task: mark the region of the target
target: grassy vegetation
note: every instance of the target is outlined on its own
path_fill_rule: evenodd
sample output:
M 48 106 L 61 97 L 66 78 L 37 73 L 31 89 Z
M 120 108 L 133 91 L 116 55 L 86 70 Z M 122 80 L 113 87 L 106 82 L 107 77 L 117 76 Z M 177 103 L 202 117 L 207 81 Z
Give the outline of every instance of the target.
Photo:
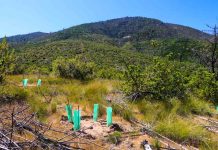
M 106 95 L 116 87 L 117 87 L 118 83 L 117 81 L 107 80 L 95 80 L 87 82 L 83 82 L 76 80 L 71 80 L 58 78 L 50 76 L 41 76 L 42 81 L 42 85 L 40 88 L 36 87 L 37 76 L 31 75 L 26 76 L 29 80 L 28 85 L 30 86 L 25 89 L 18 87 L 14 86 L 14 90 L 11 90 L 10 93 L 15 95 L 17 94 L 12 92 L 15 91 L 21 95 L 24 93 L 27 98 L 26 98 L 31 107 L 32 107 L 33 111 L 38 112 L 38 116 L 41 118 L 45 117 L 57 111 L 57 106 L 62 106 L 69 102 L 73 104 L 74 108 L 80 105 L 83 110 L 87 110 L 92 111 L 93 107 L 95 103 L 101 104 L 99 110 L 99 115 L 101 116 L 105 114 L 105 106 L 107 106 L 106 99 Z M 15 76 L 9 76 L 8 79 L 11 83 L 21 86 L 21 82 L 23 77 L 20 75 Z
M 161 150 L 161 144 L 156 138 L 153 142 L 153 144 L 152 144 L 156 150 Z
M 109 135 L 108 140 L 110 142 L 117 145 L 118 144 L 121 142 L 121 138 L 122 134 L 120 132 L 116 131 L 115 132 Z
M 7 86 L 0 86 L 0 104 L 9 103 L 16 101 L 19 102 L 26 100 L 28 96 L 28 93 L 24 90 L 18 87 L 13 86 L 9 85 L 5 85 Z
M 2 93 L 8 93 L 8 95 L 13 95 L 27 101 L 31 107 L 33 111 L 37 112 L 38 117 L 44 122 L 51 115 L 57 113 L 58 107 L 63 107 L 68 101 L 72 104 L 74 108 L 80 107 L 83 111 L 87 112 L 91 115 L 93 109 L 93 105 L 96 103 L 100 104 L 99 112 L 99 116 L 106 115 L 105 107 L 112 105 L 107 103 L 106 96 L 113 91 L 120 89 L 120 81 L 96 79 L 91 81 L 83 82 L 76 80 L 63 79 L 51 76 L 41 76 L 42 81 L 42 85 L 39 89 L 35 86 L 38 77 L 35 75 L 25 75 L 29 80 L 29 87 L 25 88 L 15 86 L 11 86 L 12 84 L 21 85 L 21 83 L 23 76 L 19 75 L 15 76 L 8 76 L 7 80 L 8 82 L 4 88 L 6 90 L 1 90 Z M 186 101 L 181 101 L 175 98 L 170 99 L 168 102 L 162 101 L 157 101 L 146 99 L 138 101 L 134 103 L 128 103 L 127 105 L 130 109 L 125 109 L 116 104 L 112 104 L 114 115 L 117 115 L 129 121 L 133 118 L 142 118 L 143 121 L 152 125 L 153 129 L 159 133 L 164 135 L 178 142 L 191 141 L 200 145 L 201 145 L 202 149 L 209 148 L 214 149 L 213 146 L 216 145 L 217 136 L 211 134 L 192 120 L 192 114 L 206 115 L 214 113 L 211 108 L 211 104 L 194 96 L 190 96 Z M 117 140 L 114 140 L 115 135 L 118 140 L 120 134 L 110 135 L 110 141 L 116 145 Z M 141 114 L 134 114 L 136 110 Z
M 155 128 L 156 131 L 176 141 L 183 142 L 187 140 L 189 140 L 194 141 L 198 143 L 203 140 L 203 138 L 207 137 L 206 132 L 202 127 L 193 123 L 188 120 L 180 118 L 177 116 L 172 117 L 172 116 L 166 118 L 160 122 L 159 122 Z
M 193 112 L 196 114 L 203 115 L 207 115 L 211 113 L 213 113 L 214 110 L 210 108 L 211 103 L 210 105 L 208 102 L 204 101 L 200 101 L 195 98 L 191 97 L 188 104 L 187 102 L 183 103 L 175 99 L 170 100 L 170 102 L 166 104 L 165 102 L 153 101 L 145 100 L 140 102 L 136 104 L 141 114 L 143 114 L 143 120 L 148 123 L 152 125 L 154 130 L 161 134 L 181 143 L 184 142 L 192 142 L 194 146 L 197 145 L 201 144 L 205 146 L 206 145 L 210 147 L 214 147 L 214 143 L 216 145 L 217 136 L 206 131 L 201 125 L 191 119 L 193 118 L 191 117 Z M 207 140 L 209 139 L 214 139 L 212 140 Z
M 120 116 L 124 119 L 128 121 L 132 121 L 130 120 L 133 119 L 133 112 L 132 112 L 130 107 L 131 107 L 133 106 L 129 105 L 129 108 L 121 107 L 121 106 L 116 104 L 112 104 L 113 111 L 115 115 L 119 115 Z

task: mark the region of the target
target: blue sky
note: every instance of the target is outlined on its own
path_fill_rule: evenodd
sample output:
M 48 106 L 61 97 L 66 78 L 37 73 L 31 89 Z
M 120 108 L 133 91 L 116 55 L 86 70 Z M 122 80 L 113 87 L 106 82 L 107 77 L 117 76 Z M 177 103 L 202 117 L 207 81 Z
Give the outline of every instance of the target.
M 201 30 L 206 29 L 206 24 L 215 25 L 213 24 L 218 24 L 218 0 L 0 0 L 0 37 L 5 36 L 3 35 L 9 36 L 18 34 L 22 34 L 39 31 L 46 32 L 51 32 L 56 31 L 76 25 L 80 24 L 99 21 L 128 16 L 141 16 L 159 19 L 165 22 L 180 24 L 190 26 Z

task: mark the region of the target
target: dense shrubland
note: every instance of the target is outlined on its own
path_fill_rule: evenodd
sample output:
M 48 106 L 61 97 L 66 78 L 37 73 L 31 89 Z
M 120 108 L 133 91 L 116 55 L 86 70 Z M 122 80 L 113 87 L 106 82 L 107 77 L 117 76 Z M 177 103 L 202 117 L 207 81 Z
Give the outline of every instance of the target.
M 126 94 L 132 97 L 132 99 L 141 98 L 145 97 L 158 100 L 168 100 L 172 98 L 177 98 L 184 101 L 191 95 L 195 95 L 197 97 L 209 100 L 212 100 L 212 102 L 217 103 L 218 89 L 218 83 L 215 78 L 214 74 L 209 72 L 206 68 L 192 63 L 184 62 L 172 61 L 168 58 L 154 58 L 150 66 L 145 67 L 130 65 L 127 68 L 124 73 L 124 84 L 123 88 Z
M 94 77 L 94 68 L 95 64 L 91 62 L 87 62 L 87 60 L 85 59 L 76 58 L 74 59 L 65 59 L 62 57 L 60 58 L 59 58 L 53 62 L 53 70 L 56 75 L 60 77 L 74 79 L 82 80 L 82 81 L 86 80 L 91 79 Z

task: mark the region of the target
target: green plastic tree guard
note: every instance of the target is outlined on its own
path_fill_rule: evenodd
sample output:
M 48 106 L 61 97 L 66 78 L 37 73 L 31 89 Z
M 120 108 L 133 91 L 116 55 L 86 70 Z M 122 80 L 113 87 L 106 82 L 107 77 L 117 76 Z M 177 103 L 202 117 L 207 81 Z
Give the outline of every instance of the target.
M 41 85 L 41 81 L 42 83 L 41 79 L 38 79 L 37 83 L 37 87 L 40 87 Z
M 98 104 L 94 104 L 93 118 L 94 121 L 96 122 L 98 118 L 98 113 L 99 105 Z
M 81 115 L 81 111 L 77 110 L 74 110 L 74 118 L 73 116 L 74 122 L 73 120 L 74 124 L 74 131 L 76 131 L 80 129 L 80 125 Z
M 23 87 L 27 87 L 28 81 L 28 79 L 23 79 L 22 84 L 23 82 Z
M 66 109 L 68 120 L 69 122 L 73 122 L 72 109 L 72 105 L 66 105 Z
M 112 107 L 107 107 L 107 126 L 110 126 L 112 123 Z

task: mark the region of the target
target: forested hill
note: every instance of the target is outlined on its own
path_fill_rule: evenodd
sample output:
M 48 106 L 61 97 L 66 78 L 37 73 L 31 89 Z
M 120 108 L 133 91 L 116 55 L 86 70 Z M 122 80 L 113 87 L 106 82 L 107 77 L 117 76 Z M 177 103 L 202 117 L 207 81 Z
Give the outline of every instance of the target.
M 96 64 L 99 70 L 103 68 L 104 71 L 108 69 L 110 73 L 114 69 L 121 68 L 123 59 L 129 60 L 129 58 L 133 58 L 131 62 L 143 64 L 149 62 L 149 58 L 156 56 L 164 57 L 171 53 L 172 59 L 183 61 L 196 61 L 197 59 L 192 49 L 199 49 L 204 42 L 200 41 L 211 36 L 198 30 L 192 28 L 174 24 L 164 23 L 158 20 L 140 17 L 125 17 L 127 18 L 122 18 L 99 22 L 84 24 L 76 26 L 56 32 L 50 33 L 44 33 L 38 32 L 30 34 L 8 37 L 7 39 L 15 50 L 17 56 L 16 63 L 16 73 L 22 73 L 25 69 L 23 68 L 30 68 L 30 70 L 37 70 L 34 68 L 45 68 L 45 70 L 52 70 L 52 65 L 53 61 L 60 57 L 70 58 L 83 57 Z
M 24 44 L 30 42 L 36 42 L 44 38 L 48 37 L 49 34 L 48 33 L 38 32 L 34 32 L 32 33 L 20 35 L 18 35 L 7 37 L 7 41 L 12 44 Z M 0 38 L 0 42 L 2 39 L 3 38 Z
M 93 23 L 89 23 L 76 26 L 56 32 L 50 34 L 39 32 L 24 35 L 20 35 L 8 37 L 8 41 L 12 43 L 17 43 L 17 44 L 30 42 L 45 41 L 63 40 L 65 39 L 86 37 L 86 38 L 94 35 L 103 36 L 114 39 L 127 39 L 133 41 L 139 41 L 155 39 L 178 38 L 184 38 L 202 40 L 211 36 L 196 29 L 184 26 L 173 24 L 165 23 L 159 20 L 155 19 L 148 18 L 142 17 L 127 17 L 115 19 Z
M 189 27 L 173 24 L 165 23 L 159 20 L 141 17 L 124 17 L 126 18 L 122 18 L 105 21 L 93 23 L 85 24 L 73 27 L 70 28 L 56 33 L 55 36 L 61 36 L 59 35 L 66 36 L 63 38 L 69 38 L 75 36 L 73 35 L 78 35 L 78 33 L 82 34 L 86 33 L 97 34 L 105 35 L 111 38 L 130 38 L 133 40 L 145 40 L 156 39 L 177 38 L 183 38 L 200 39 L 204 39 L 209 37 L 209 35 L 198 30 Z

